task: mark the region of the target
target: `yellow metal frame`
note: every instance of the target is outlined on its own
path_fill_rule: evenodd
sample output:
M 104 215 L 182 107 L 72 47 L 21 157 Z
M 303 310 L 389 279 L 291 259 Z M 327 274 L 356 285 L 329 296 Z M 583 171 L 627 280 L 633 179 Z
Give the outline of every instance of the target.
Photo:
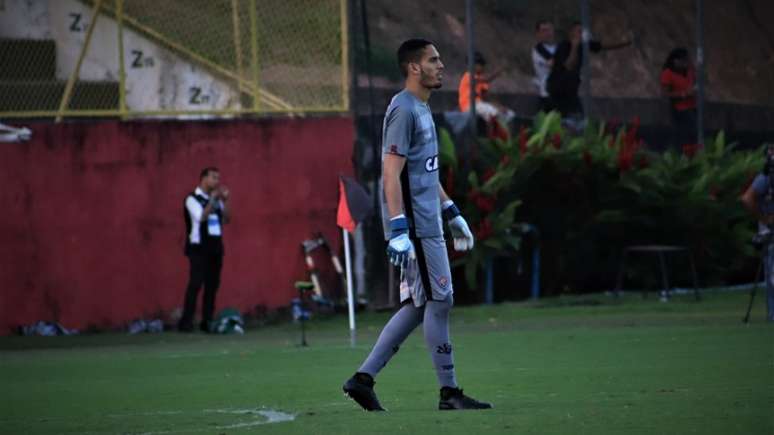
M 256 0 L 249 0 L 250 9 L 249 13 L 251 28 L 251 51 L 252 63 L 251 61 L 254 83 L 257 88 L 259 83 L 258 44 L 257 8 Z M 253 107 L 256 112 L 260 112 L 260 98 L 253 93 Z
M 349 111 L 349 91 L 350 87 L 349 70 L 349 45 L 348 12 L 348 4 L 347 0 L 340 0 L 341 41 L 341 48 L 342 58 L 341 62 L 342 82 L 342 106 L 345 111 Z
M 117 4 L 116 17 L 118 29 L 119 65 L 119 110 L 121 117 L 125 119 L 127 117 L 128 113 L 126 101 L 126 82 L 125 59 L 123 29 L 123 4 L 124 0 L 116 0 Z
M 239 23 L 239 5 L 238 0 L 231 0 L 233 34 L 236 65 L 236 73 L 239 78 L 243 77 L 242 70 L 242 62 L 241 33 Z M 240 98 L 240 107 L 241 105 L 241 99 L 243 88 L 241 80 L 237 80 L 238 94 Z
M 85 0 L 92 5 L 92 17 L 75 69 L 69 77 L 57 110 L 36 110 L 0 112 L 0 117 L 9 118 L 55 117 L 57 123 L 65 117 L 119 117 L 123 119 L 162 116 L 202 115 L 229 116 L 265 114 L 270 115 L 284 114 L 299 115 L 349 112 L 350 108 L 349 93 L 350 88 L 349 57 L 348 0 L 339 0 L 340 8 L 341 42 L 341 83 L 342 97 L 340 106 L 295 106 L 270 92 L 260 86 L 260 72 L 258 38 L 257 0 L 248 0 L 250 25 L 250 63 L 251 77 L 246 79 L 243 72 L 242 39 L 238 13 L 239 0 L 231 0 L 233 25 L 234 45 L 236 56 L 236 72 L 215 63 L 132 18 L 124 13 L 124 0 L 116 0 L 115 8 L 103 4 L 103 0 Z M 127 106 L 126 89 L 126 74 L 123 29 L 128 24 L 135 30 L 145 34 L 173 51 L 206 68 L 210 71 L 236 83 L 240 96 L 244 91 L 253 96 L 253 108 L 199 110 L 129 110 Z M 119 58 L 119 105 L 118 109 L 82 110 L 67 110 L 80 73 L 81 65 L 88 51 L 99 14 L 111 12 L 117 21 L 118 37 L 117 45 Z
M 61 122 L 67 107 L 69 104 L 73 89 L 79 75 L 83 60 L 89 48 L 94 29 L 98 20 L 100 8 L 103 0 L 96 0 L 92 10 L 91 22 L 89 24 L 83 47 L 80 53 L 74 70 L 68 79 L 57 113 L 56 122 Z

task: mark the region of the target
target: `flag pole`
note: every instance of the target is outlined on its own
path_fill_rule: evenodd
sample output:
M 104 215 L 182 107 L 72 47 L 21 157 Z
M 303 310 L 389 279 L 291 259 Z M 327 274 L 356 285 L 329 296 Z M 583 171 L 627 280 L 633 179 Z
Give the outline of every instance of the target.
M 346 229 L 342 228 L 343 239 L 345 255 L 345 265 L 347 289 L 348 308 L 350 336 L 350 343 L 351 347 L 355 347 L 356 343 L 356 330 L 355 319 L 354 300 L 352 276 L 352 268 L 349 238 L 349 233 Z

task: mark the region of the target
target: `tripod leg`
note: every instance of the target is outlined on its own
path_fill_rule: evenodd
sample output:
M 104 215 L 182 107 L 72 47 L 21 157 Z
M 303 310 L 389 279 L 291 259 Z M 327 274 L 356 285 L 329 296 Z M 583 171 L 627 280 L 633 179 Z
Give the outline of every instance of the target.
M 301 346 L 305 347 L 308 346 L 306 339 L 305 332 L 305 321 L 302 314 L 301 320 L 300 318 L 301 328 L 302 337 Z
M 619 267 L 618 275 L 616 283 L 615 294 L 616 297 L 619 297 L 622 289 L 625 271 L 628 252 L 628 250 L 624 249 L 622 254 L 622 258 Z
M 757 271 L 755 276 L 754 283 L 753 287 L 751 291 L 750 298 L 747 310 L 744 318 L 743 319 L 743 323 L 748 324 L 751 312 L 751 311 L 756 293 L 759 286 L 759 282 L 765 259 L 766 261 L 766 256 L 763 257 L 759 263 Z
M 659 262 L 662 275 L 662 280 L 664 288 L 660 300 L 665 303 L 671 297 L 669 284 L 668 279 L 666 266 L 665 257 L 664 253 L 660 251 L 658 254 Z
M 688 249 L 688 253 L 693 281 L 694 289 L 695 300 L 698 301 L 700 300 L 700 295 L 699 291 L 697 274 L 694 259 L 692 252 Z

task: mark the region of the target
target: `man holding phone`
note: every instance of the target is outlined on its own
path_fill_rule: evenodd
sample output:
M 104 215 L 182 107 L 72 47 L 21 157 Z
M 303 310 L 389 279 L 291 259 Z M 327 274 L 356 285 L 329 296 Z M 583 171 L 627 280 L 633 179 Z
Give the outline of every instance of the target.
M 220 173 L 216 167 L 208 167 L 201 170 L 199 186 L 185 198 L 183 213 L 186 229 L 185 255 L 189 258 L 190 268 L 189 279 L 185 294 L 183 314 L 178 325 L 179 332 L 192 332 L 194 317 L 199 289 L 203 286 L 204 290 L 200 328 L 203 332 L 209 332 L 209 324 L 212 320 L 215 306 L 215 297 L 220 284 L 220 277 L 223 261 L 224 247 L 222 239 L 222 226 L 229 221 L 229 190 L 220 184 Z

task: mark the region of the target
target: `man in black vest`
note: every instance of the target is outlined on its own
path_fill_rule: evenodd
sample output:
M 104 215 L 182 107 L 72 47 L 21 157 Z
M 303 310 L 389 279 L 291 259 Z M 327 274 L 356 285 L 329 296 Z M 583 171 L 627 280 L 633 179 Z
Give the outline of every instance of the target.
M 186 230 L 185 254 L 190 260 L 190 273 L 184 301 L 184 311 L 177 328 L 182 332 L 193 332 L 193 321 L 199 289 L 204 285 L 204 293 L 200 329 L 209 333 L 209 324 L 212 320 L 215 306 L 215 296 L 220 284 L 220 279 L 224 250 L 222 238 L 222 226 L 229 221 L 228 203 L 229 191 L 225 187 L 221 187 L 219 170 L 214 167 L 207 167 L 200 172 L 200 185 L 186 197 L 183 212 Z
M 575 21 L 569 31 L 567 39 L 559 43 L 554 53 L 551 71 L 546 82 L 546 88 L 549 95 L 552 108 L 559 111 L 563 118 L 575 118 L 579 120 L 583 118 L 584 110 L 579 97 L 579 90 L 581 82 L 581 70 L 583 63 L 583 53 L 582 42 L 584 38 L 582 23 Z M 603 42 L 593 39 L 588 35 L 590 53 L 597 53 L 607 50 L 616 50 L 633 45 L 633 35 L 618 43 Z

